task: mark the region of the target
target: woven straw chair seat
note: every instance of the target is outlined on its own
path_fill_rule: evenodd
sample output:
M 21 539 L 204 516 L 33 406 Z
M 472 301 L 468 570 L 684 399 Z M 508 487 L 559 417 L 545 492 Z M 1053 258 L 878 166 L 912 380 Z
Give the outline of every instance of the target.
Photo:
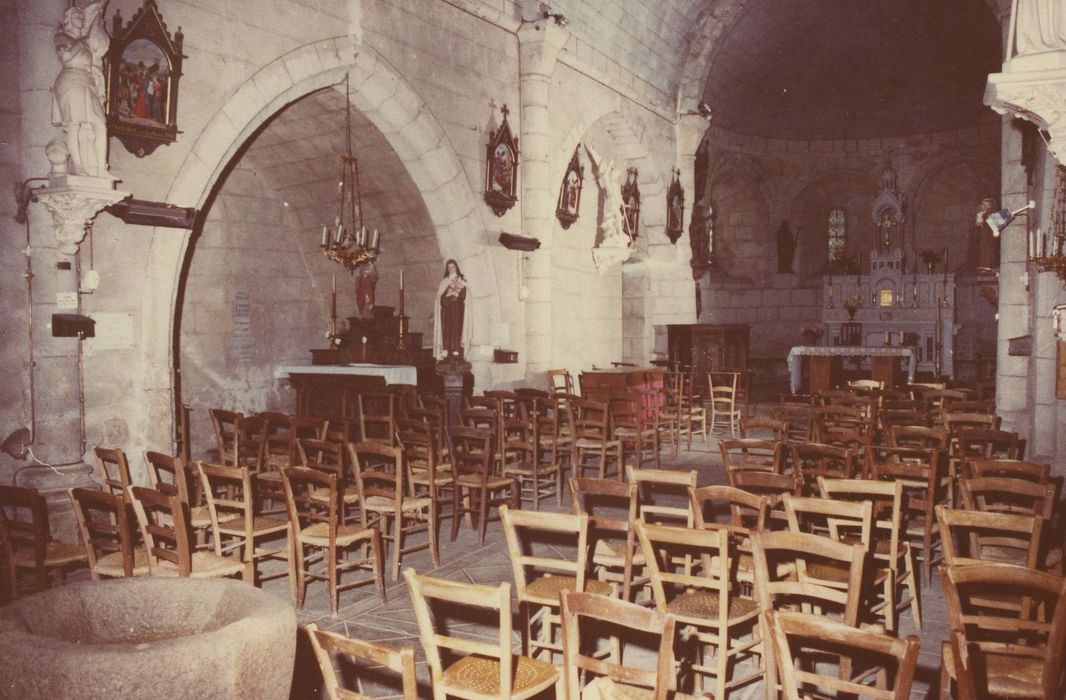
M 445 686 L 481 694 L 500 696 L 500 660 L 472 655 L 462 658 L 443 671 L 442 678 Z M 552 664 L 523 656 L 517 656 L 513 674 L 513 683 L 510 695 L 531 695 L 552 685 L 558 680 L 558 669 Z
M 604 675 L 591 680 L 581 691 L 581 699 L 586 700 L 652 700 L 654 696 L 654 689 L 641 687 L 618 682 Z M 667 696 L 675 700 L 694 700 L 696 696 L 678 692 L 672 692 Z
M 372 496 L 365 499 L 363 503 L 364 510 L 372 512 L 385 513 L 390 513 L 395 511 L 395 500 L 384 496 Z M 407 498 L 402 501 L 402 511 L 409 512 L 427 509 L 431 503 L 430 497 L 419 497 L 417 498 Z
M 327 523 L 316 523 L 301 530 L 299 536 L 300 541 L 315 546 L 328 546 L 329 542 L 328 536 L 329 528 Z M 338 546 L 346 546 L 361 539 L 368 539 L 373 535 L 371 530 L 348 525 L 338 525 L 336 542 Z
M 718 594 L 712 591 L 696 590 L 682 593 L 669 602 L 667 606 L 667 611 L 689 619 L 695 618 L 705 622 L 719 615 L 720 601 Z M 756 602 L 752 600 L 734 596 L 730 596 L 728 618 L 740 617 L 755 613 L 759 610 Z
M 192 553 L 190 578 L 205 578 L 226 577 L 244 572 L 244 564 L 240 560 L 217 555 L 212 552 L 199 551 Z M 158 561 L 153 572 L 153 576 L 173 577 L 178 576 L 177 564 L 166 561 Z
M 596 439 L 586 438 L 578 438 L 575 442 L 576 447 L 580 449 L 593 449 L 598 450 L 602 448 L 611 449 L 616 449 L 619 445 L 618 440 L 611 440 L 601 441 Z
M 98 559 L 95 568 L 97 574 L 109 577 L 125 577 L 122 552 L 113 552 Z M 142 546 L 134 550 L 134 560 L 132 572 L 132 576 L 145 576 L 149 574 L 147 552 Z
M 266 534 L 272 532 L 280 532 L 288 529 L 288 521 L 282 519 L 265 516 L 254 516 L 252 524 L 253 533 L 258 534 Z M 243 535 L 245 532 L 243 516 L 220 522 L 219 527 L 220 532 L 227 534 L 232 534 Z
M 542 600 L 547 604 L 558 604 L 561 592 L 565 590 L 576 591 L 576 578 L 569 576 L 545 575 L 531 582 L 525 589 L 527 597 Z M 613 587 L 609 582 L 592 579 L 587 579 L 585 583 L 585 592 L 609 596 L 613 593 Z
M 51 541 L 46 544 L 44 563 L 46 567 L 53 567 L 87 560 L 87 555 L 85 549 L 82 545 Z M 12 559 L 17 567 L 36 567 L 35 551 L 30 547 L 29 549 L 18 549 L 13 552 Z
M 622 567 L 625 563 L 625 552 L 626 546 L 624 542 L 612 542 L 604 540 L 597 540 L 593 554 L 593 563 L 598 566 L 611 567 Z M 634 567 L 644 566 L 645 562 L 643 552 L 638 548 L 634 550 L 632 563 Z
M 257 482 L 261 483 L 263 482 L 267 482 L 280 488 L 283 480 L 281 473 L 277 470 L 267 470 L 263 471 L 257 472 L 255 476 Z
M 511 487 L 514 483 L 512 479 L 508 477 L 502 477 L 490 475 L 487 480 L 487 488 L 493 490 Z M 480 476 L 473 474 L 460 475 L 457 481 L 458 485 L 467 487 L 480 488 L 482 484 Z
M 505 475 L 510 475 L 531 477 L 534 473 L 534 468 L 529 463 L 524 462 L 505 465 L 503 471 Z M 546 464 L 542 464 L 536 469 L 537 475 L 550 475 L 558 469 L 558 465 Z
M 999 697 L 1020 698 L 1042 698 L 1041 677 L 1045 661 L 1044 657 L 1025 657 L 1012 655 L 991 653 L 983 656 L 987 679 L 974 679 L 979 682 L 987 681 L 987 689 L 990 695 Z M 943 663 L 953 678 L 955 666 L 951 645 L 945 642 L 942 645 Z
M 439 486 L 448 485 L 452 483 L 453 477 L 450 466 L 446 465 L 442 466 L 438 465 L 435 472 L 434 479 L 435 483 Z M 413 483 L 421 485 L 427 485 L 431 482 L 428 470 L 424 469 L 412 468 L 410 480 Z
M 211 526 L 210 508 L 206 505 L 194 506 L 190 508 L 190 515 L 189 524 L 191 528 L 196 529 L 205 528 Z
M 329 489 L 325 487 L 315 488 L 311 493 L 311 497 L 313 500 L 323 502 L 328 500 L 329 496 Z M 347 490 L 341 495 L 342 499 L 345 504 L 359 503 L 359 497 L 355 490 Z

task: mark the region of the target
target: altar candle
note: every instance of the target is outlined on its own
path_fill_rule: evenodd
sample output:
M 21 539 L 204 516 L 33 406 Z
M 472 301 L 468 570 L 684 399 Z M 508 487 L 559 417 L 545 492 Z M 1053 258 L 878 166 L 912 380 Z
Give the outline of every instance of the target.
M 328 230 L 325 224 L 322 227 L 322 235 L 321 246 L 323 247 L 327 246 L 328 242 Z
M 400 277 L 400 290 L 403 291 L 404 289 L 404 270 L 405 269 L 401 268 Z

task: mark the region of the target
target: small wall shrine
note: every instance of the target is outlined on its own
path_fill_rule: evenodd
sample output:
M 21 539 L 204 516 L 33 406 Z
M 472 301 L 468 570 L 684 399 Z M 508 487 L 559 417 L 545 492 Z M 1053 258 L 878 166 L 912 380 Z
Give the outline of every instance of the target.
M 908 347 L 913 350 L 917 372 L 953 377 L 955 321 L 955 275 L 946 271 L 946 261 L 941 269 L 939 254 L 924 251 L 920 262 L 917 253 L 907 257 L 899 247 L 889 251 L 870 252 L 868 271 L 863 272 L 860 264 L 858 274 L 828 275 L 823 278 L 823 301 L 822 320 L 827 328 L 829 345 L 877 347 Z

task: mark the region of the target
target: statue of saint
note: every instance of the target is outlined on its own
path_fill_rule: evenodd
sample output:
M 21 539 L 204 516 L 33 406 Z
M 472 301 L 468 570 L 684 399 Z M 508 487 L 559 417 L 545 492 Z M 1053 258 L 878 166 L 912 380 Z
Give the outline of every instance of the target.
M 1066 50 L 1066 7 L 1061 0 L 1018 0 L 1016 20 L 1015 46 L 1019 55 Z
M 375 261 L 371 260 L 357 268 L 355 275 L 357 311 L 359 319 L 371 320 L 374 316 L 376 285 L 379 275 Z
M 629 247 L 632 238 L 624 231 L 623 222 L 624 203 L 621 192 L 620 176 L 612 161 L 605 160 L 590 146 L 586 144 L 585 148 L 592 162 L 597 183 L 604 194 L 605 200 L 603 211 L 603 220 L 600 227 L 603 238 L 599 247 Z
M 434 356 L 440 359 L 452 358 L 463 359 L 465 350 L 469 348 L 470 324 L 469 314 L 464 313 L 469 286 L 457 262 L 453 259 L 447 260 L 443 278 L 438 286 L 434 316 Z
M 791 232 L 788 220 L 782 220 L 776 234 L 778 273 L 793 273 L 793 259 L 798 240 L 798 231 L 795 235 Z
M 105 88 L 102 60 L 108 49 L 109 39 L 105 29 L 102 15 L 108 0 L 97 0 L 83 9 L 73 6 L 67 9 L 62 24 L 54 35 L 55 50 L 62 66 L 54 84 L 52 118 L 53 124 L 62 128 L 66 136 L 73 174 L 96 177 L 109 177 L 107 158 L 108 138 L 104 108 Z
M 973 242 L 975 265 L 978 270 L 996 270 L 999 266 L 999 241 L 987 221 L 988 216 L 996 210 L 996 201 L 991 198 L 983 198 L 975 222 Z

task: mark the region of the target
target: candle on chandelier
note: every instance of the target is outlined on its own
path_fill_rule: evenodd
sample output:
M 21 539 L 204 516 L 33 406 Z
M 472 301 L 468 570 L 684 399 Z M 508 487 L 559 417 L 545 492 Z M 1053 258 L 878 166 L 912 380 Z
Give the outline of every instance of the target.
M 337 228 L 335 234 L 335 240 L 338 244 L 341 242 L 344 228 L 342 223 L 338 223 Z
M 325 223 L 322 227 L 322 235 L 321 246 L 324 247 L 328 245 L 328 229 Z
M 372 234 L 370 247 L 374 250 L 378 250 L 380 239 L 380 235 L 379 231 L 375 229 Z

